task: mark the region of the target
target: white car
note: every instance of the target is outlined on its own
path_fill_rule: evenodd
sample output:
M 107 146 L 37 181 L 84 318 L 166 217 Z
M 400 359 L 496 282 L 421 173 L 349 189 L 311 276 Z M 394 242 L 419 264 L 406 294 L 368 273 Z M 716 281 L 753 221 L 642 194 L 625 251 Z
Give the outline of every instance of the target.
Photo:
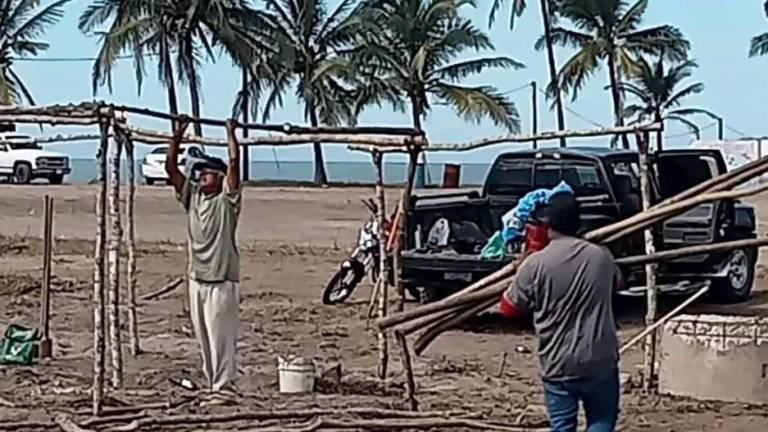
M 64 154 L 43 150 L 32 137 L 24 135 L 0 133 L 0 175 L 12 179 L 15 183 L 26 184 L 37 178 L 46 178 L 52 184 L 62 184 L 65 175 L 71 172 L 69 157 Z
M 142 175 L 147 185 L 152 185 L 158 182 L 167 182 L 168 178 L 165 168 L 166 157 L 168 146 L 158 146 L 145 156 L 141 167 Z M 200 158 L 205 153 L 201 147 L 194 145 L 182 145 L 180 149 L 179 160 L 178 164 L 183 172 L 187 173 L 192 162 Z

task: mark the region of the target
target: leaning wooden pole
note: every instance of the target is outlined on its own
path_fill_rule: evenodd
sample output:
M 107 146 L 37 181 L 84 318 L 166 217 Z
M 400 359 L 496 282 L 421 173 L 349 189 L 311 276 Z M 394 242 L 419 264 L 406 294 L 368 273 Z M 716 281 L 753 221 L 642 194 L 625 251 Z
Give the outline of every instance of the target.
M 120 209 L 120 170 L 122 143 L 118 140 L 113 140 L 114 146 L 110 159 L 110 177 L 109 204 L 110 234 L 108 250 L 109 280 L 109 336 L 112 367 L 111 383 L 114 388 L 121 388 L 123 384 L 123 366 L 121 336 L 120 315 L 120 258 L 122 233 Z
M 138 325 L 136 299 L 136 288 L 137 284 L 136 271 L 136 251 L 134 211 L 136 187 L 134 146 L 132 141 L 129 136 L 117 130 L 116 137 L 125 148 L 126 152 L 128 190 L 126 200 L 126 225 L 127 266 L 126 277 L 128 309 L 128 324 L 130 352 L 134 357 L 140 353 L 140 344 L 138 330 Z
M 378 319 L 382 319 L 387 316 L 388 296 L 389 290 L 388 277 L 389 273 L 386 243 L 386 217 L 385 196 L 383 180 L 383 155 L 379 152 L 374 152 L 372 155 L 376 176 L 375 190 L 377 198 L 377 202 L 376 215 L 378 228 L 380 261 L 379 266 L 380 272 L 373 295 L 377 296 L 378 302 Z M 379 329 L 378 336 L 379 359 L 378 372 L 379 379 L 386 380 L 389 358 L 387 332 Z
M 94 288 L 93 292 L 94 320 L 93 377 L 92 394 L 92 405 L 93 415 L 101 414 L 104 392 L 105 368 L 105 324 L 106 302 L 105 269 L 106 219 L 107 174 L 106 165 L 109 135 L 109 118 L 102 118 L 100 124 L 101 138 L 96 157 L 97 165 L 98 191 L 96 195 L 95 211 L 96 217 L 96 233 L 94 257 Z
M 396 329 L 394 333 L 400 347 L 401 353 L 402 365 L 406 378 L 406 398 L 410 411 L 418 411 L 418 401 L 416 398 L 416 389 L 411 356 L 405 335 L 404 333 Z
M 637 133 L 636 138 L 639 156 L 640 179 L 643 211 L 647 211 L 651 206 L 651 186 L 650 169 L 648 157 L 649 147 L 649 133 L 642 134 Z M 655 380 L 656 344 L 656 331 L 648 334 L 645 340 L 644 350 L 643 389 L 648 392 L 652 391 Z M 656 321 L 657 307 L 656 272 L 657 263 L 649 263 L 645 265 L 646 279 L 646 294 L 647 308 L 645 320 L 646 326 L 650 326 Z M 654 237 L 653 232 L 655 226 L 651 225 L 644 230 L 645 243 L 645 255 L 651 255 L 655 253 Z
M 404 309 L 405 297 L 405 289 L 403 284 L 402 265 L 402 250 L 407 237 L 405 230 L 407 229 L 407 216 L 410 210 L 410 205 L 419 153 L 422 150 L 417 146 L 409 146 L 409 161 L 406 180 L 402 193 L 398 209 L 397 221 L 395 234 L 396 238 L 394 243 L 393 256 L 393 269 L 395 289 L 397 296 L 396 311 L 401 313 Z

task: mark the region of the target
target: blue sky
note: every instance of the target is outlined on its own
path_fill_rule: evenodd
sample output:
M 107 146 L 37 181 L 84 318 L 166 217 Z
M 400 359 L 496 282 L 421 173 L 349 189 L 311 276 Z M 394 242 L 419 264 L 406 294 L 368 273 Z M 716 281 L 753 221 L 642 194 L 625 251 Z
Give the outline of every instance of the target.
M 763 12 L 763 0 L 652 0 L 644 22 L 646 26 L 668 23 L 678 26 L 692 43 L 691 57 L 697 60 L 700 66 L 691 80 L 706 83 L 705 93 L 688 98 L 685 106 L 706 108 L 722 115 L 727 126 L 752 136 L 768 134 L 766 123 L 768 88 L 764 81 L 768 73 L 768 58 L 747 58 L 750 38 L 768 30 L 768 21 Z M 507 55 L 525 64 L 527 68 L 516 71 L 490 71 L 471 79 L 467 84 L 491 84 L 503 91 L 513 90 L 535 79 L 542 88 L 546 85 L 546 58 L 544 53 L 534 50 L 533 45 L 541 32 L 537 2 L 530 1 L 531 6 L 511 32 L 507 25 L 507 10 L 489 32 L 499 55 Z M 18 62 L 14 65 L 40 104 L 76 102 L 93 99 L 90 76 L 92 62 Z M 67 15 L 44 36 L 52 47 L 39 58 L 92 57 L 97 51 L 97 40 L 83 35 L 77 28 L 77 19 L 90 1 L 74 0 L 67 7 Z M 131 62 L 124 59 L 114 73 L 112 94 L 105 88 L 95 97 L 120 103 L 166 110 L 165 91 L 157 82 L 154 64 L 147 64 L 148 74 L 140 97 L 137 93 Z M 203 116 L 221 118 L 228 116 L 239 84 L 239 74 L 225 58 L 216 63 L 205 65 L 203 72 Z M 607 71 L 603 68 L 589 82 L 575 102 L 567 101 L 567 107 L 590 121 L 567 112 L 567 127 L 583 129 L 595 126 L 589 121 L 604 125 L 612 124 L 610 97 L 604 87 L 607 83 Z M 459 120 L 450 109 L 438 107 L 430 113 L 425 126 L 431 139 L 437 141 L 457 141 L 475 139 L 500 132 L 492 123 L 474 124 Z M 465 154 L 432 154 L 429 162 L 479 162 L 491 159 L 497 152 L 521 147 L 521 144 L 494 147 Z M 306 146 L 276 149 L 257 149 L 252 152 L 253 159 L 272 160 L 276 156 L 282 161 L 311 159 L 311 151 Z M 388 109 L 366 111 L 360 120 L 362 124 L 408 125 L 408 116 L 392 112 Z M 272 121 L 302 123 L 302 110 L 290 96 L 284 107 L 273 115 Z M 511 95 L 520 112 L 525 132 L 530 128 L 530 91 L 520 90 Z M 666 132 L 668 146 L 686 146 L 693 137 L 681 126 L 671 125 Z M 363 155 L 350 153 L 342 146 L 326 146 L 327 160 L 368 160 Z M 91 157 L 94 151 L 91 143 L 51 146 L 75 157 Z M 487 29 L 488 1 L 480 1 L 477 9 L 465 9 L 465 13 L 483 29 Z M 539 113 L 540 130 L 555 128 L 555 118 L 543 101 Z M 702 127 L 711 126 L 703 132 L 703 138 L 716 139 L 717 129 L 707 117 L 693 118 Z M 605 145 L 606 140 L 580 140 L 581 145 Z M 166 128 L 167 124 L 135 120 L 143 125 Z M 560 49 L 557 57 L 560 64 L 567 58 L 569 51 Z M 205 134 L 219 137 L 224 131 L 212 127 Z M 726 138 L 738 138 L 737 132 L 726 130 Z M 38 134 L 37 128 L 23 127 L 29 133 Z M 187 98 L 181 98 L 182 110 L 188 107 Z

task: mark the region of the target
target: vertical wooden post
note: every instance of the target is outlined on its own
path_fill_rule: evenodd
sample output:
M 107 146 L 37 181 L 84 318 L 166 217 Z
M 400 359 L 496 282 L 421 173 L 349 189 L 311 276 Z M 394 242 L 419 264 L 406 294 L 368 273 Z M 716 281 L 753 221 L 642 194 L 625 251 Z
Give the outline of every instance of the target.
M 639 162 L 643 211 L 647 210 L 651 205 L 652 196 L 651 183 L 651 169 L 648 158 L 648 152 L 650 141 L 650 137 L 648 132 L 636 135 L 639 157 Z M 655 381 L 656 371 L 655 365 L 656 359 L 656 340 L 657 332 L 653 331 L 646 338 L 644 348 L 644 363 L 643 386 L 645 391 L 652 392 Z M 650 326 L 655 322 L 657 313 L 656 270 L 656 264 L 650 263 L 645 265 L 647 292 L 646 290 L 647 310 L 645 320 L 646 326 Z M 653 225 L 644 231 L 645 243 L 645 253 L 652 256 L 655 252 Z
M 406 376 L 406 397 L 411 411 L 418 411 L 418 402 L 415 396 L 415 383 L 410 353 L 405 336 L 401 330 L 395 330 L 394 333 L 400 347 L 401 352 L 402 366 Z
M 50 339 L 50 327 L 49 323 L 50 311 L 50 294 L 51 272 L 52 259 L 53 213 L 53 200 L 49 195 L 45 195 L 44 201 L 43 224 L 43 240 L 44 244 L 43 261 L 43 281 L 42 285 L 40 325 L 42 332 L 42 338 L 39 345 L 39 352 L 40 358 L 50 358 L 52 354 L 52 342 Z
M 105 324 L 106 302 L 105 268 L 106 219 L 107 185 L 106 164 L 109 134 L 109 118 L 102 118 L 100 123 L 101 141 L 96 155 L 97 165 L 98 191 L 96 195 L 95 211 L 96 217 L 96 233 L 94 257 L 94 289 L 93 294 L 94 316 L 94 334 L 92 404 L 93 415 L 99 415 L 101 411 L 104 391 L 105 367 Z
M 379 266 L 380 272 L 373 294 L 378 296 L 378 315 L 379 319 L 383 319 L 387 315 L 388 297 L 389 289 L 388 278 L 389 274 L 386 244 L 386 234 L 385 223 L 386 219 L 385 196 L 383 181 L 383 155 L 379 152 L 374 151 L 372 154 L 376 175 L 376 183 L 375 188 L 377 199 L 377 213 L 376 215 L 378 228 L 380 261 Z M 378 375 L 381 380 L 386 379 L 389 359 L 388 348 L 388 339 L 385 331 L 379 331 L 378 336 L 379 358 Z
M 401 256 L 406 237 L 405 230 L 407 226 L 406 219 L 410 209 L 410 205 L 418 156 L 421 150 L 419 147 L 409 147 L 409 162 L 406 181 L 398 207 L 397 224 L 395 228 L 395 238 L 393 254 L 393 269 L 395 289 L 398 296 L 396 306 L 396 312 L 404 311 L 405 291 L 402 280 L 402 269 Z
M 120 210 L 120 169 L 122 144 L 119 139 L 113 140 L 114 146 L 110 159 L 110 165 L 111 169 L 109 199 L 110 234 L 108 250 L 109 278 L 109 329 L 112 370 L 111 383 L 114 388 L 121 388 L 123 384 L 123 369 L 121 335 L 120 316 L 120 257 L 122 233 Z
M 537 135 L 538 131 L 538 107 L 537 88 L 537 84 L 536 80 L 531 82 L 532 92 L 532 108 L 531 106 L 532 114 L 532 133 Z M 538 140 L 533 140 L 532 144 L 532 148 L 535 150 L 538 146 Z
M 119 127 L 115 127 L 115 135 L 120 142 L 125 147 L 126 153 L 128 184 L 128 191 L 126 201 L 127 249 L 127 266 L 126 277 L 128 301 L 128 323 L 130 351 L 133 356 L 140 354 L 140 344 L 138 330 L 136 303 L 136 288 L 137 284 L 136 271 L 136 261 L 135 222 L 134 218 L 135 196 L 136 189 L 134 147 L 132 140 Z
M 244 67 L 242 70 L 241 95 L 242 105 L 242 120 L 245 125 L 249 122 L 249 113 L 250 105 L 248 88 L 249 78 L 249 69 Z M 248 182 L 250 179 L 250 146 L 246 145 L 242 148 L 241 163 L 241 176 L 243 182 Z M 249 128 L 242 128 L 242 136 L 245 141 L 249 136 Z

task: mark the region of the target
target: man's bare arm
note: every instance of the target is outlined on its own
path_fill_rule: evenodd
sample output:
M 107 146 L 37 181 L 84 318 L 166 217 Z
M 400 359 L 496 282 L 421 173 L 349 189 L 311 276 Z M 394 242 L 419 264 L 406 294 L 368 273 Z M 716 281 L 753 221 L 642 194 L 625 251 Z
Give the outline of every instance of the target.
M 228 149 L 229 156 L 227 176 L 226 180 L 229 191 L 234 191 L 240 189 L 240 147 L 236 137 L 236 129 L 237 125 L 236 121 L 232 119 L 228 119 L 226 129 L 227 129 Z
M 173 186 L 177 194 L 180 194 L 185 183 L 186 179 L 178 167 L 178 158 L 180 145 L 189 122 L 188 118 L 181 118 L 179 121 L 169 145 L 166 156 L 165 167 L 166 172 L 169 178 L 169 181 Z

